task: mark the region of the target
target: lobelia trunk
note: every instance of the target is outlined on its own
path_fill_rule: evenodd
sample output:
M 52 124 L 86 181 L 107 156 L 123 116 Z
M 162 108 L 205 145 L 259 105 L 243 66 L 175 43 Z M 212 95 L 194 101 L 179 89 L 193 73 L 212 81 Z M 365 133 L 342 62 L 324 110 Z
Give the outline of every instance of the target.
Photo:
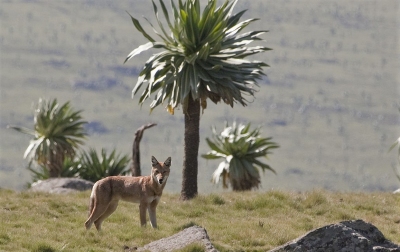
M 55 167 L 56 166 L 51 166 L 49 167 L 48 165 L 49 169 L 48 167 L 49 171 L 49 177 L 51 178 L 55 178 L 60 177 L 61 173 L 60 175 L 60 169 Z
M 184 116 L 185 123 L 184 142 L 184 155 L 183 160 L 182 181 L 181 200 L 189 200 L 197 196 L 198 190 L 197 180 L 198 170 L 198 162 L 199 140 L 199 133 L 200 111 L 200 103 L 197 99 L 195 102 L 189 94 L 189 98 L 187 112 Z
M 63 154 L 63 150 L 57 149 L 52 149 L 51 152 L 53 153 L 49 158 L 45 165 L 49 171 L 49 177 L 52 178 L 56 178 L 61 176 L 61 175 L 63 164 L 65 157 Z

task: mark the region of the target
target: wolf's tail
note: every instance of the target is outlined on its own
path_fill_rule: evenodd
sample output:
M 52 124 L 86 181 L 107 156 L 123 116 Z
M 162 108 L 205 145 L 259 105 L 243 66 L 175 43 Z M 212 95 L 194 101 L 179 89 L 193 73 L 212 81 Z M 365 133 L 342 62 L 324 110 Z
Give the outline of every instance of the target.
M 90 195 L 89 209 L 88 216 L 90 217 L 91 214 L 93 210 L 95 203 L 95 193 L 97 186 L 96 182 L 92 189 L 91 196 Z

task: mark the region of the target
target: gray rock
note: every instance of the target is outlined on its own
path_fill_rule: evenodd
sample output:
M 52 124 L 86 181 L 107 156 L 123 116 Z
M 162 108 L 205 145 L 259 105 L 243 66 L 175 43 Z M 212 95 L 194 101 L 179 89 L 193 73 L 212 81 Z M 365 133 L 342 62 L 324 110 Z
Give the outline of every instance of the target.
M 219 252 L 212 245 L 205 229 L 201 227 L 197 226 L 193 226 L 188 228 L 187 228 L 180 232 L 172 236 L 155 241 L 148 244 L 143 247 L 137 249 L 137 251 L 152 251 L 156 252 L 160 251 L 167 252 L 185 248 L 187 246 L 196 243 L 203 244 L 206 252 Z
M 51 179 L 37 181 L 31 185 L 30 191 L 38 192 L 42 192 L 55 193 L 61 194 L 80 191 L 90 190 L 93 186 L 93 182 L 78 178 L 49 178 Z
M 270 251 L 271 252 L 301 252 L 305 251 L 310 252 L 334 252 L 338 251 L 345 252 L 368 252 L 372 251 L 381 252 L 392 251 L 400 252 L 400 246 L 397 245 L 387 240 L 379 230 L 374 226 L 361 220 L 354 220 L 352 221 L 344 221 L 337 224 L 333 224 L 320 228 L 314 230 L 301 237 L 287 243 Z

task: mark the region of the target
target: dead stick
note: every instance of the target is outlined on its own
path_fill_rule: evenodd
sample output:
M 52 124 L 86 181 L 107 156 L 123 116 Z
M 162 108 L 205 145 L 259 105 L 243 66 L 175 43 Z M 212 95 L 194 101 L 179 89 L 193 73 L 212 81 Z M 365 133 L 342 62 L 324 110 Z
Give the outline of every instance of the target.
M 140 153 L 140 142 L 143 136 L 143 131 L 154 126 L 158 124 L 153 123 L 149 123 L 149 124 L 141 126 L 135 133 L 135 138 L 133 143 L 132 152 L 132 163 L 131 168 L 132 176 L 141 176 Z

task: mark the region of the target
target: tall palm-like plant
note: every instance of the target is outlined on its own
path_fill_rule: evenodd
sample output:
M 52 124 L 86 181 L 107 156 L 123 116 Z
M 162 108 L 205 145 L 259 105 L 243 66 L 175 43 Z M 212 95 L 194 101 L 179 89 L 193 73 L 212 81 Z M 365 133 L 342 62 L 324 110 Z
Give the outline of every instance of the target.
M 58 104 L 57 99 L 50 101 L 40 99 L 34 113 L 34 130 L 22 127 L 14 126 L 8 126 L 11 128 L 23 133 L 34 136 L 24 154 L 24 158 L 29 158 L 30 162 L 34 161 L 40 166 L 45 167 L 48 171 L 50 177 L 60 177 L 64 161 L 67 157 L 72 160 L 79 145 L 83 144 L 83 140 L 86 135 L 84 126 L 87 122 L 82 120 L 81 111 L 76 111 L 71 108 L 69 102 L 62 105 Z
M 270 140 L 273 138 L 262 138 L 260 135 L 260 128 L 250 131 L 250 122 L 246 125 L 240 124 L 238 125 L 234 122 L 232 126 L 225 125 L 224 130 L 219 134 L 213 126 L 213 140 L 207 138 L 206 140 L 211 150 L 206 154 L 202 155 L 203 158 L 210 159 L 224 159 L 215 171 L 212 179 L 213 183 L 218 184 L 221 177 L 222 177 L 223 188 L 227 188 L 229 183 L 235 191 L 251 190 L 253 188 L 258 188 L 260 183 L 260 178 L 259 169 L 263 171 L 268 170 L 275 172 L 269 165 L 259 160 L 259 158 L 267 157 L 271 150 L 280 147 Z
M 249 61 L 244 58 L 270 49 L 263 46 L 246 47 L 255 40 L 261 40 L 259 36 L 268 31 L 252 31 L 244 33 L 239 33 L 256 19 L 254 18 L 239 22 L 245 11 L 236 14 L 232 13 L 237 0 L 232 2 L 227 0 L 219 7 L 217 7 L 217 0 L 209 0 L 202 13 L 200 9 L 200 0 L 179 1 L 178 6 L 171 0 L 172 19 L 163 1 L 159 0 L 161 9 L 166 21 L 160 19 L 157 5 L 152 1 L 154 11 L 160 31 L 155 30 L 153 25 L 149 22 L 160 41 L 157 41 L 145 31 L 138 20 L 131 16 L 131 20 L 138 31 L 142 33 L 149 42 L 140 46 L 132 51 L 127 57 L 125 62 L 142 52 L 154 48 L 163 50 L 153 55 L 145 64 L 132 93 L 135 96 L 141 87 L 145 86 L 144 90 L 140 96 L 139 103 L 143 104 L 145 100 L 149 98 L 152 93 L 156 93 L 155 98 L 150 105 L 151 110 L 161 104 L 166 103 L 167 112 L 173 114 L 176 107 L 182 106 L 185 119 L 183 176 L 181 196 L 182 200 L 191 199 L 197 195 L 197 184 L 200 110 L 207 108 L 207 98 L 216 103 L 222 101 L 233 107 L 234 103 L 239 103 L 244 106 L 248 103 L 244 95 L 254 96 L 257 80 L 263 76 L 262 68 L 269 65 L 259 61 Z

